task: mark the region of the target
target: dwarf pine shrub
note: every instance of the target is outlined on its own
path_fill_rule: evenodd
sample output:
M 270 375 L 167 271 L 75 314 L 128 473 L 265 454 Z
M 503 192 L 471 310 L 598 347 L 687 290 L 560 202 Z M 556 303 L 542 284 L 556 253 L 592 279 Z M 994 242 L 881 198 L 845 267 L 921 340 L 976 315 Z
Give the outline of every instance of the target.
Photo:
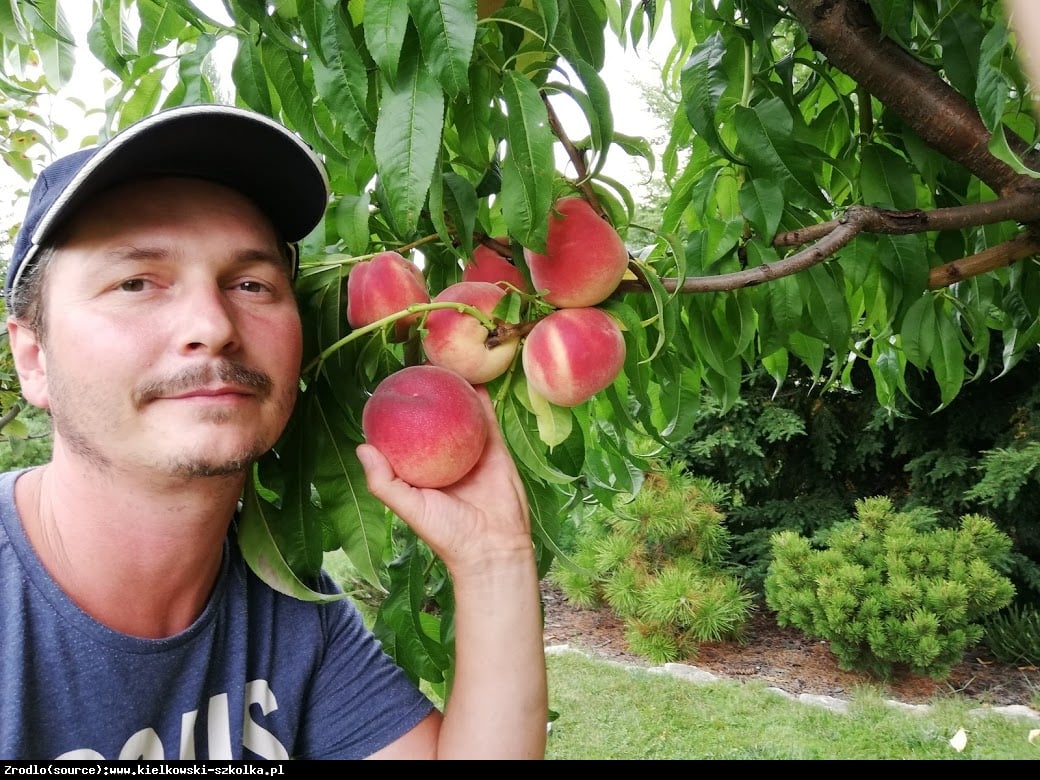
M 626 637 L 631 651 L 658 664 L 693 657 L 701 642 L 738 637 L 749 616 L 752 596 L 727 569 L 728 533 L 719 506 L 725 490 L 710 480 L 682 473 L 681 463 L 647 475 L 638 493 L 615 503 L 613 508 L 598 507 L 581 521 L 576 532 L 574 551 L 570 559 L 558 558 L 550 575 L 570 602 L 583 606 L 608 605 L 626 624 Z
M 866 671 L 884 677 L 898 668 L 944 680 L 967 649 L 982 640 L 984 618 L 1009 604 L 1016 593 L 1012 582 L 1000 573 L 1007 568 L 1012 540 L 984 516 L 963 515 L 958 529 L 938 528 L 933 512 L 921 509 L 896 513 L 887 497 L 874 497 L 856 502 L 856 518 L 836 525 L 819 536 L 817 549 L 811 541 L 789 530 L 773 535 L 771 560 L 765 582 L 766 605 L 777 612 L 778 624 L 796 626 L 808 635 L 827 640 L 842 669 Z

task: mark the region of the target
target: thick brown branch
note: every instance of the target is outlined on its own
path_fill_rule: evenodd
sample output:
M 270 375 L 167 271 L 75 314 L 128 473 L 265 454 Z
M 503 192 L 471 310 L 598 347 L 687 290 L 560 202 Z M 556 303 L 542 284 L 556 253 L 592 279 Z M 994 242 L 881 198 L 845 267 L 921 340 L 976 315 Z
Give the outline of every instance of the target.
M 957 260 L 930 270 L 928 280 L 928 289 L 939 289 L 978 275 L 988 272 L 1040 253 L 1040 239 L 1033 231 L 1019 235 L 1002 244 L 990 247 L 977 254 Z
M 945 209 L 929 212 L 894 212 L 857 206 L 848 211 L 841 219 L 787 234 L 785 246 L 799 244 L 815 239 L 817 243 L 782 260 L 742 271 L 706 277 L 664 278 L 660 280 L 665 291 L 686 293 L 731 291 L 753 286 L 797 273 L 830 258 L 840 249 L 861 233 L 910 234 L 962 226 L 959 221 L 967 218 L 963 212 L 970 211 L 975 207 Z M 929 288 L 936 289 L 1003 267 L 1040 252 L 1040 231 L 1030 230 L 1009 241 L 971 256 L 931 269 L 929 273 Z M 1015 214 L 1031 214 L 1029 221 L 1037 221 L 1040 205 L 1027 205 L 1024 195 L 1013 208 Z M 639 280 L 626 280 L 619 285 L 618 292 L 645 292 L 649 287 Z M 1004 212 L 1016 198 L 993 202 L 992 214 L 1005 214 L 992 222 L 1016 218 Z M 976 220 L 967 224 L 984 224 Z
M 1007 195 L 1023 177 L 987 151 L 990 133 L 973 107 L 933 70 L 889 39 L 883 37 L 869 6 L 861 0 L 790 0 L 788 5 L 806 30 L 812 45 L 832 63 L 904 120 L 925 142 L 951 159 L 963 165 L 996 192 Z M 1029 146 L 1008 131 L 1009 144 L 1018 153 L 1025 154 Z
M 665 278 L 660 279 L 666 291 L 688 293 L 729 291 L 753 286 L 797 273 L 825 260 L 863 231 L 861 222 L 850 219 L 838 225 L 827 235 L 823 237 L 813 246 L 775 263 L 764 264 L 747 270 L 708 277 L 690 277 L 683 279 Z M 618 292 L 645 291 L 647 287 L 636 281 L 623 281 L 618 287 Z
M 851 219 L 858 224 L 863 232 L 894 235 L 904 235 L 932 231 L 953 230 L 1008 221 L 1027 223 L 1040 221 L 1040 194 L 1029 191 L 1019 191 L 1008 197 L 989 202 L 924 211 L 919 210 L 901 211 L 860 206 L 852 207 L 841 218 L 779 234 L 772 240 L 775 247 L 797 246 L 820 239 Z

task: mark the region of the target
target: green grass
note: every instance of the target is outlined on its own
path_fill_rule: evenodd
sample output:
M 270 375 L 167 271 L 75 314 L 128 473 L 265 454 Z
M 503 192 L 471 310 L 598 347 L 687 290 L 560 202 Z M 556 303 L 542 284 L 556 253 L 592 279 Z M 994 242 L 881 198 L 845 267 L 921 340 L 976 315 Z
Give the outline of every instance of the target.
M 547 741 L 547 760 L 596 759 L 889 759 L 1015 760 L 1040 759 L 1040 736 L 1030 743 L 1029 732 L 1040 729 L 1040 719 L 971 712 L 979 703 L 954 697 L 935 700 L 927 712 L 906 712 L 887 703 L 877 690 L 865 686 L 852 694 L 847 714 L 789 698 L 756 681 L 696 682 L 573 652 L 548 654 L 549 706 L 556 715 Z M 349 580 L 349 568 L 333 554 L 327 562 L 333 576 Z M 968 737 L 963 752 L 955 750 L 949 741 L 962 728 Z M 428 685 L 423 689 L 438 701 Z
M 853 694 L 847 714 L 785 697 L 759 683 L 723 680 L 708 683 L 694 682 L 569 652 L 548 655 L 550 707 L 557 715 L 548 739 L 547 758 L 557 760 L 584 759 L 976 759 L 1040 759 L 1040 738 L 1030 743 L 1029 732 L 1040 727 L 1040 720 L 992 713 L 970 713 L 977 703 L 951 699 L 934 702 L 926 713 L 908 712 L 887 704 L 876 692 L 866 688 Z M 963 752 L 956 751 L 949 742 L 962 727 L 968 736 Z

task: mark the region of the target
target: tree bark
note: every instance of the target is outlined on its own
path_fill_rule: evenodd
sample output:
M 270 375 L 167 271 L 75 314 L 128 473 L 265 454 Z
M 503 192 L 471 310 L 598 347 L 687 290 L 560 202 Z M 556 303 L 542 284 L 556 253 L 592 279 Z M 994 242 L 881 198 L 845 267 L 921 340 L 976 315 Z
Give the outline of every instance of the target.
M 974 108 L 935 71 L 882 34 L 869 6 L 860 0 L 791 0 L 787 5 L 807 31 L 810 43 L 837 68 L 849 76 L 905 122 L 929 145 L 966 168 L 1002 197 L 1024 189 L 1036 191 L 1037 184 L 993 156 L 987 149 L 991 134 Z M 1010 147 L 1019 155 L 1028 154 L 1028 143 L 1006 130 Z

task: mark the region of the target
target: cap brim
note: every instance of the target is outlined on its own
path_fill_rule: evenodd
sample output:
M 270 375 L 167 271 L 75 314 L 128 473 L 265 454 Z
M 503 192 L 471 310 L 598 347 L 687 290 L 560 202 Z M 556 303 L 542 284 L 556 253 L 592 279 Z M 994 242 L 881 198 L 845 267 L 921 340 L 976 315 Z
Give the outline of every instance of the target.
M 124 181 L 150 176 L 188 176 L 212 180 L 238 190 L 256 202 L 286 241 L 295 243 L 310 233 L 322 219 L 329 199 L 329 184 L 323 163 L 304 142 L 280 124 L 263 115 L 230 106 L 208 104 L 178 107 L 159 112 L 124 129 L 101 147 L 75 175 L 34 231 L 31 242 L 35 247 L 45 243 L 51 230 L 62 223 L 92 196 Z

